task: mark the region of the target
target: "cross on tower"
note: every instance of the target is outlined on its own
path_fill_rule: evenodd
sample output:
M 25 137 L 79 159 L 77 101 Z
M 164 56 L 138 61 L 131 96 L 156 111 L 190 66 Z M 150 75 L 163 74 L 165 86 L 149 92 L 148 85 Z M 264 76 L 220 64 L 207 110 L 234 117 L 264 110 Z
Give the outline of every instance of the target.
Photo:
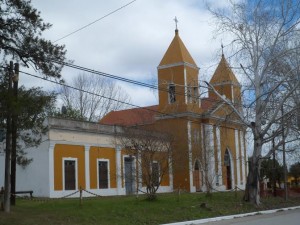
M 222 54 L 223 56 L 224 52 L 223 53 L 224 48 L 223 43 L 221 41 Z
M 178 21 L 176 15 L 174 19 L 176 28 L 177 31 L 177 27 Z

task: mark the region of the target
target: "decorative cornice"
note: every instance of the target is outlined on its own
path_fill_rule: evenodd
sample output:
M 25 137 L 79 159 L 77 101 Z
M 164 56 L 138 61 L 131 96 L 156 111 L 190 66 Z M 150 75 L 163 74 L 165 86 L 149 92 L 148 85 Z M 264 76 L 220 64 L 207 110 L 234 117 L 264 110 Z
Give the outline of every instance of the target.
M 179 63 L 175 63 L 164 65 L 159 66 L 157 67 L 158 71 L 159 69 L 163 69 L 179 66 L 187 66 L 197 70 L 201 69 L 200 68 L 190 63 L 184 62 L 177 62 Z

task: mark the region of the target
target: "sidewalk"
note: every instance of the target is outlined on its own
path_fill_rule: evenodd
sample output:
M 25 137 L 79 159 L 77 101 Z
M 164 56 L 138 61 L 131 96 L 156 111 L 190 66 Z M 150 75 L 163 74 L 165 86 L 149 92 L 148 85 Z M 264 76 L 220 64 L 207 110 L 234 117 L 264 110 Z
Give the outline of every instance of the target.
M 163 225 L 193 225 L 202 224 L 210 222 L 214 222 L 223 220 L 227 220 L 236 218 L 240 218 L 248 216 L 252 216 L 260 214 L 268 214 L 275 213 L 281 211 L 285 211 L 289 210 L 300 209 L 300 206 L 294 206 L 296 207 L 291 207 L 278 209 L 262 211 L 253 212 L 249 213 L 232 215 L 218 217 L 202 219 L 189 221 L 179 222 L 174 223 L 162 224 Z

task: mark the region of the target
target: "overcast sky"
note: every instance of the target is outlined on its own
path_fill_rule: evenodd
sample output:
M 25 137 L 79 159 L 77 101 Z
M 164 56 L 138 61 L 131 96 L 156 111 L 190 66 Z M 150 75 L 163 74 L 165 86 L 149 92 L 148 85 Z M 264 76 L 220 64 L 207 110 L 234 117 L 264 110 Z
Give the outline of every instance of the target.
M 199 80 L 209 79 L 220 58 L 222 36 L 214 37 L 214 24 L 206 7 L 207 1 L 220 7 L 226 4 L 227 0 L 153 0 L 137 0 L 128 6 L 88 27 L 76 33 L 57 42 L 66 46 L 68 60 L 74 60 L 74 64 L 119 76 L 150 83 L 157 77 L 157 67 L 174 36 L 175 25 L 174 16 L 178 18 L 178 24 L 179 34 L 200 69 Z M 94 21 L 128 3 L 132 0 L 58 0 L 32 0 L 32 5 L 39 10 L 44 21 L 53 24 L 52 28 L 43 33 L 44 38 L 54 41 Z M 158 101 L 152 90 L 123 83 L 119 83 L 131 96 L 133 104 L 143 106 L 157 104 Z M 41 81 L 21 74 L 20 83 L 29 86 L 41 86 Z M 81 71 L 66 68 L 62 72 L 63 78 L 68 81 Z

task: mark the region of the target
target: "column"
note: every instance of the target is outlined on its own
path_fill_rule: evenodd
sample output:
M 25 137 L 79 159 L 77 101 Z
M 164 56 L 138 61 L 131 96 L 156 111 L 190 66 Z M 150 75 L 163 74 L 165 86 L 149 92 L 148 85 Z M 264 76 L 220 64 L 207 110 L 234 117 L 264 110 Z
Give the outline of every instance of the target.
M 138 169 L 137 167 L 138 173 L 137 181 L 138 187 L 138 191 L 141 190 L 142 190 L 142 166 L 140 165 L 142 165 L 141 161 L 142 163 L 141 158 L 141 154 L 142 153 L 138 152 L 137 157 L 137 163 Z
M 54 154 L 55 142 L 51 141 L 49 143 L 49 172 L 48 170 L 49 174 L 49 197 L 53 197 L 54 195 L 54 168 L 55 170 L 54 165 Z
M 239 130 L 235 130 L 235 142 L 236 158 L 236 168 L 237 180 L 236 185 L 239 186 L 241 181 L 240 172 L 240 162 L 239 147 Z
M 116 152 L 116 172 L 117 188 L 117 195 L 122 195 L 122 182 L 121 169 L 122 171 L 121 164 L 121 148 L 120 146 L 116 146 L 115 150 Z
M 222 166 L 221 149 L 221 145 L 220 132 L 220 128 L 218 125 L 216 128 L 217 149 L 217 153 L 218 167 L 217 169 L 218 179 L 219 186 L 222 186 L 223 185 L 222 180 L 223 182 L 222 175 Z
M 90 145 L 86 145 L 84 146 L 85 148 L 85 179 L 86 177 L 85 183 L 86 185 L 86 189 L 90 189 L 90 162 L 89 158 L 90 159 L 89 155 L 90 151 L 90 147 L 92 147 Z
M 188 135 L 188 149 L 189 165 L 189 180 L 190 188 L 190 192 L 195 192 L 195 188 L 193 186 L 193 170 L 192 159 L 193 161 L 192 154 L 192 134 L 191 125 L 191 121 L 188 121 L 187 125 Z
M 243 131 L 240 131 L 240 135 L 241 151 L 241 157 L 242 171 L 242 175 L 243 185 L 246 185 L 246 177 L 247 175 L 246 170 L 247 164 L 245 158 L 246 155 L 244 141 L 244 135 Z

